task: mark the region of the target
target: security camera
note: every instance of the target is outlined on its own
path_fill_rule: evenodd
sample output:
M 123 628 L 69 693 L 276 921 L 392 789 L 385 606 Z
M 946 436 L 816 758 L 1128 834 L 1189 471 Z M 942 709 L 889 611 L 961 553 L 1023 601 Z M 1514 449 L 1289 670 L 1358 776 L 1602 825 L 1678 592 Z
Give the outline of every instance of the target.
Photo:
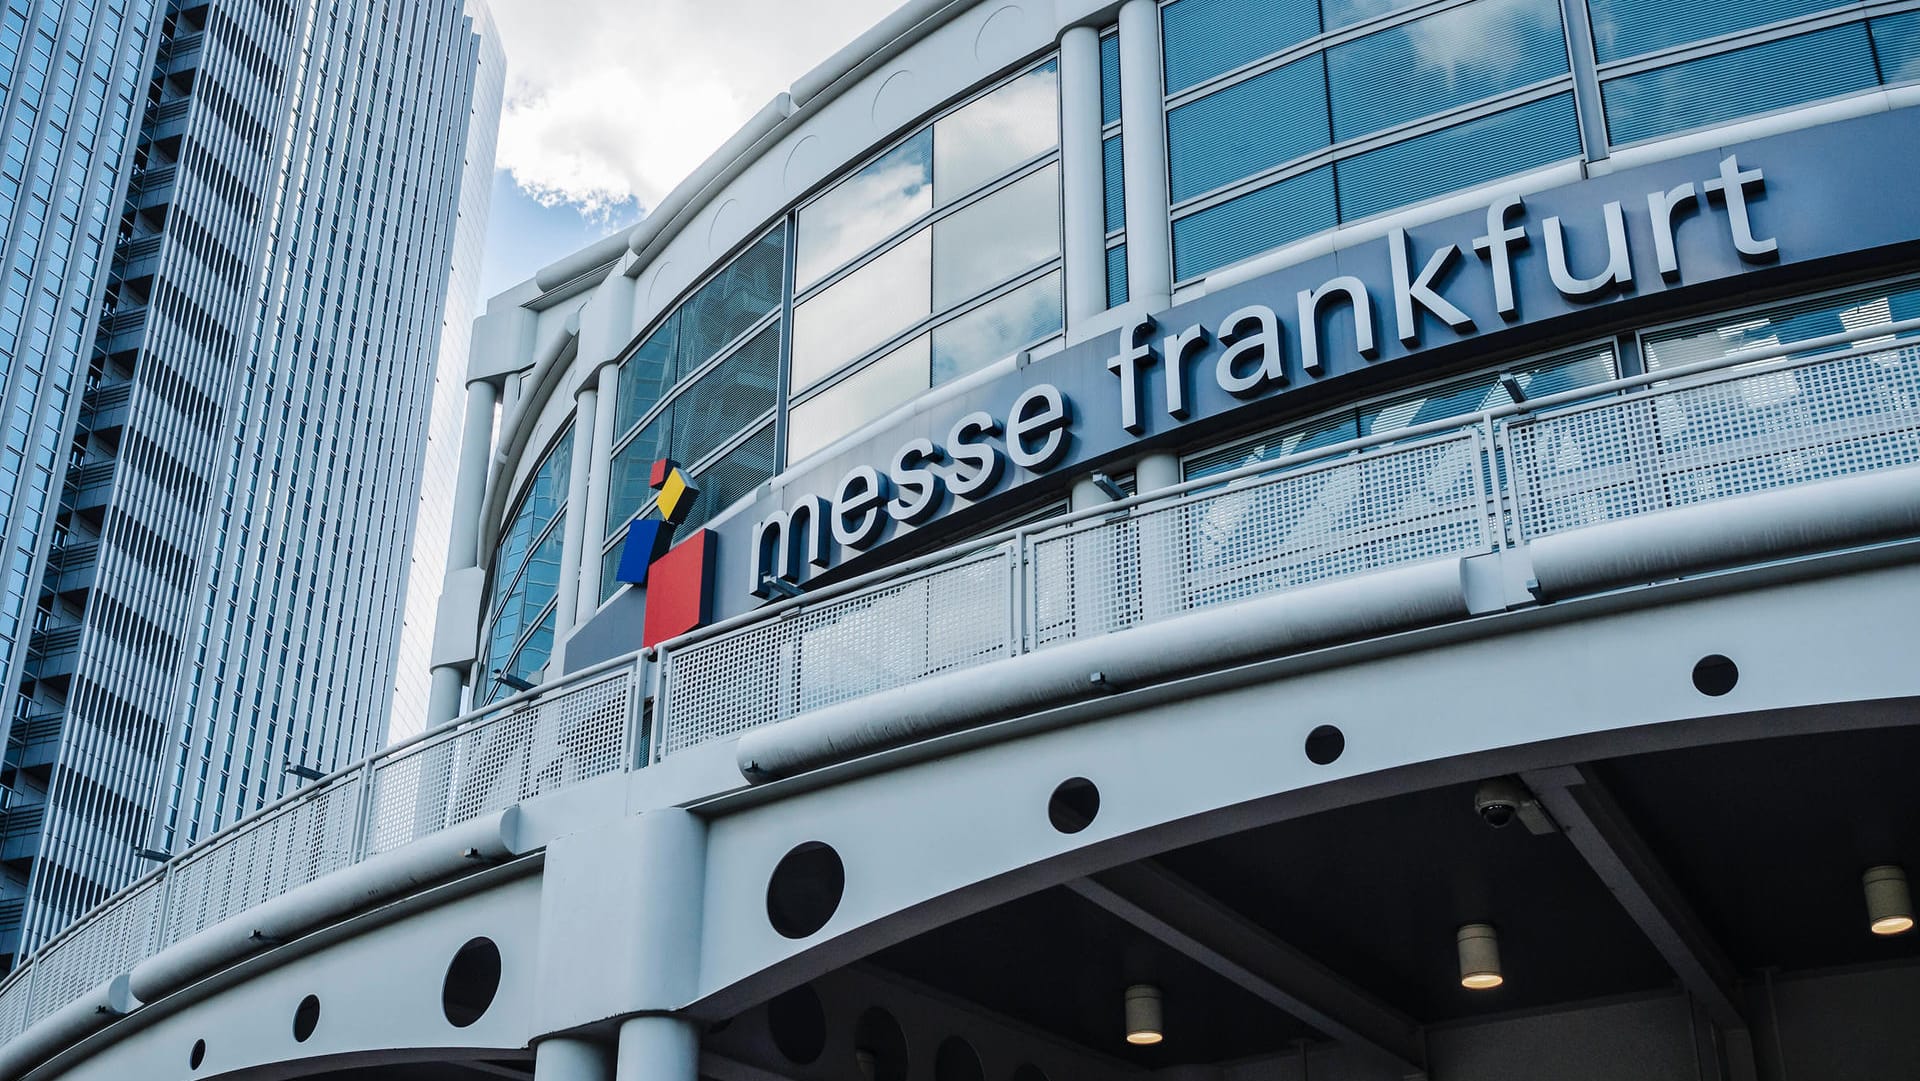
M 1531 833 L 1551 832 L 1550 825 L 1543 829 L 1536 825 L 1536 818 L 1542 826 L 1549 822 L 1532 793 L 1519 781 L 1509 776 L 1486 780 L 1477 788 L 1474 798 L 1475 810 L 1487 825 L 1496 829 L 1505 827 L 1518 817 L 1525 819 Z

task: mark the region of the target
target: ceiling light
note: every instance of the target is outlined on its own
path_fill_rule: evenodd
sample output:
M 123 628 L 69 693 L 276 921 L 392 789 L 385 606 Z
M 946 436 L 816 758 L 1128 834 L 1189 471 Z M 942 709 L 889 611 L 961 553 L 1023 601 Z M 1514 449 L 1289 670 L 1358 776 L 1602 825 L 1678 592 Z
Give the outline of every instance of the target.
M 1910 930 L 1914 925 L 1913 907 L 1905 871 L 1898 865 L 1881 865 L 1868 869 L 1862 877 L 1871 930 L 1876 935 L 1896 935 Z
M 1501 968 L 1496 930 L 1490 924 L 1476 923 L 1461 926 L 1456 935 L 1461 985 L 1469 990 L 1487 990 L 1503 985 L 1504 977 Z
M 1124 1004 L 1127 1043 L 1144 1046 L 1161 1043 L 1163 1037 L 1163 1017 L 1161 993 L 1158 987 L 1150 984 L 1136 984 L 1125 989 Z

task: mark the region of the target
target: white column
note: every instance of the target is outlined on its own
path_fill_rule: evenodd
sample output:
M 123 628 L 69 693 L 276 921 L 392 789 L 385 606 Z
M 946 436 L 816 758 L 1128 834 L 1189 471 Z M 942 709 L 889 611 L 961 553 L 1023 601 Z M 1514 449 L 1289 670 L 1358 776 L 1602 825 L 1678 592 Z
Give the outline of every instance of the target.
M 599 368 L 596 382 L 597 398 L 583 527 L 585 531 L 576 608 L 576 623 L 585 622 L 597 610 L 601 594 L 603 569 L 601 551 L 608 527 L 607 512 L 610 496 L 612 450 L 619 433 L 615 431 L 619 372 L 618 364 L 608 363 Z
M 1143 515 L 1138 532 L 1142 620 L 1149 621 L 1179 613 L 1183 608 L 1184 565 L 1188 550 L 1181 525 L 1181 512 L 1163 510 Z M 1161 452 L 1146 455 L 1135 463 L 1136 494 L 1148 494 L 1168 488 L 1182 481 L 1179 456 Z
M 1106 308 L 1107 286 L 1106 279 L 1100 45 L 1098 32 L 1090 26 L 1076 26 L 1063 33 L 1059 45 L 1062 114 L 1061 161 L 1063 188 L 1064 263 L 1066 302 L 1066 324 L 1068 331 Z
M 608 1081 L 612 1075 L 610 1057 L 605 1049 L 591 1041 L 569 1037 L 558 1037 L 541 1041 L 535 1045 L 534 1081 Z
M 625 1020 L 619 1028 L 618 1053 L 614 1081 L 698 1081 L 699 1031 L 691 1020 L 669 1015 L 644 1015 Z
M 1159 7 L 1156 0 L 1128 0 L 1119 11 L 1118 34 L 1121 75 L 1121 107 L 1129 285 L 1130 300 L 1144 303 L 1150 312 L 1169 306 L 1172 282 L 1167 167 Z
M 479 380 L 467 384 L 467 401 L 451 516 L 445 581 L 451 582 L 455 574 L 479 566 L 478 542 L 488 472 L 492 449 L 495 411 L 498 401 L 498 389 L 491 381 Z M 453 719 L 460 712 L 460 701 L 470 661 L 434 667 L 431 677 L 426 723 L 429 728 Z M 477 638 L 478 625 L 463 631 Z
M 585 532 L 590 467 L 596 435 L 597 391 L 589 386 L 576 393 L 566 510 L 562 528 L 562 545 L 556 602 L 554 642 L 549 671 L 556 674 L 565 670 L 565 650 L 567 638 L 576 623 L 578 588 Z
M 1146 494 L 1178 484 L 1182 481 L 1180 460 L 1177 455 L 1162 452 L 1145 455 L 1135 463 L 1135 491 L 1140 494 Z

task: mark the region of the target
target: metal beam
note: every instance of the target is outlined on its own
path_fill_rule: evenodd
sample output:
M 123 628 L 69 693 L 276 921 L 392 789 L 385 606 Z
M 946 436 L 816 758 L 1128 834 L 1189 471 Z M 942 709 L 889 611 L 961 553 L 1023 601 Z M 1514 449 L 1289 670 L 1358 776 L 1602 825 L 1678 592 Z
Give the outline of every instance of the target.
M 1748 1024 L 1738 988 L 1738 970 L 1602 782 L 1586 764 L 1522 772 L 1521 778 L 1561 827 L 1566 837 L 1623 907 L 1723 1037 L 1725 1066 L 1733 1078 L 1753 1077 L 1753 1056 Z
M 1073 891 L 1145 933 L 1336 1040 L 1369 1047 L 1413 1073 L 1424 1073 L 1424 1043 L 1418 1022 L 1373 997 L 1189 883 L 1151 861 L 1140 861 L 1069 883 Z

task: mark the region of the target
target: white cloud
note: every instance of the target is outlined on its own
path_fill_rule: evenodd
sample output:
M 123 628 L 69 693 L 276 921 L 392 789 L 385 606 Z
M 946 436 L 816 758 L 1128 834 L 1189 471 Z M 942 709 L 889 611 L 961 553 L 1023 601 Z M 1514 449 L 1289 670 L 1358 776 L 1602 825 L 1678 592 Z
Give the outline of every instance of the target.
M 652 207 L 771 97 L 882 18 L 899 0 L 492 0 L 491 6 L 508 58 L 508 81 L 497 158 L 523 189 L 546 205 L 572 203 L 588 213 L 604 213 L 632 200 Z

